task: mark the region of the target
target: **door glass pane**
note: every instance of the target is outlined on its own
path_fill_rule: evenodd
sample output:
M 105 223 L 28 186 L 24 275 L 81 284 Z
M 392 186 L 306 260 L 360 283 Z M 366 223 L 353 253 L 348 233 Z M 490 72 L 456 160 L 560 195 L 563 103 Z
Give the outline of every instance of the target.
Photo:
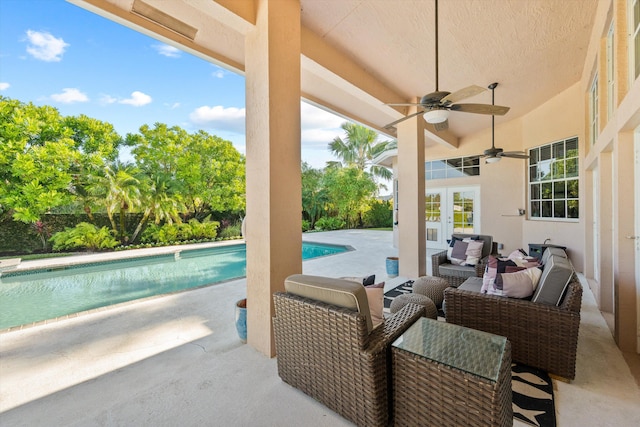
M 474 207 L 474 192 L 453 192 L 453 229 L 454 233 L 473 233 L 474 227 L 473 207 Z
M 425 220 L 429 222 L 440 222 L 441 216 L 441 207 L 440 194 L 439 193 L 435 194 L 430 194 L 426 195 L 425 200 Z

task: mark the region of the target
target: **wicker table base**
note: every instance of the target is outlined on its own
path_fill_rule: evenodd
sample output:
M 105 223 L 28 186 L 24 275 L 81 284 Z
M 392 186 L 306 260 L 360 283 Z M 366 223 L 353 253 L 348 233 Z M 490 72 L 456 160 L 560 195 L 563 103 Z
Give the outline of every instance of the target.
M 429 359 L 413 352 L 404 350 L 394 343 L 392 347 L 393 373 L 393 401 L 395 426 L 436 426 L 440 427 L 479 426 L 513 426 L 511 390 L 511 363 L 510 344 L 506 342 L 496 380 L 491 380 Z M 451 345 L 454 350 L 459 349 L 459 340 L 447 338 L 444 347 Z M 412 328 L 430 320 L 422 318 Z

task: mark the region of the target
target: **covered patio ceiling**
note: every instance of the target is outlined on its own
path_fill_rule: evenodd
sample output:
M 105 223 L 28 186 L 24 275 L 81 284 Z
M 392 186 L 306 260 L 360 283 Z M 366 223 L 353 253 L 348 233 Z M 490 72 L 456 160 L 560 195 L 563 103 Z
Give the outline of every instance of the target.
M 434 0 L 301 0 L 302 31 L 301 86 L 303 99 L 392 136 L 383 126 L 408 114 L 406 107 L 391 107 L 383 104 L 415 102 L 422 96 L 435 90 L 435 55 Z M 500 82 L 495 103 L 511 107 L 506 116 L 496 118 L 496 124 L 522 116 L 581 79 L 591 30 L 598 5 L 598 0 L 439 0 L 439 89 L 451 92 L 473 84 L 485 87 L 494 82 Z M 258 0 L 68 0 L 76 4 L 238 73 L 244 73 L 245 35 L 255 22 Z M 486 115 L 451 112 L 449 131 L 434 133 L 427 131 L 427 144 L 446 143 L 456 147 L 460 138 L 489 127 L 491 122 Z M 474 103 L 491 103 L 491 95 L 489 91 L 465 100 Z

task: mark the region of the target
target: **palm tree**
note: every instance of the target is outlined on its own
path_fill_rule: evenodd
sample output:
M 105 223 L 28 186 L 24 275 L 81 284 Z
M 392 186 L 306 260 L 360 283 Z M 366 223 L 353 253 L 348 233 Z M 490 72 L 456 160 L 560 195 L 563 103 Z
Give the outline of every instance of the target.
M 133 165 L 117 161 L 111 165 L 108 165 L 103 168 L 103 174 L 92 182 L 93 192 L 97 197 L 102 199 L 113 230 L 117 233 L 122 243 L 127 242 L 125 223 L 126 212 L 132 210 L 140 205 L 141 201 L 141 180 L 137 177 L 139 170 Z M 119 231 L 114 216 L 117 212 L 119 215 Z
M 392 172 L 382 166 L 372 164 L 372 160 L 378 155 L 386 150 L 393 141 L 388 141 L 376 142 L 378 134 L 373 130 L 361 125 L 349 122 L 345 122 L 340 126 L 346 132 L 346 139 L 344 140 L 339 137 L 334 138 L 329 144 L 329 150 L 342 161 L 340 162 L 327 162 L 328 167 L 339 166 L 354 166 L 363 171 L 368 170 L 374 176 L 388 180 L 392 180 Z
M 141 195 L 143 210 L 143 215 L 134 232 L 131 238 L 131 242 L 135 242 L 136 239 L 149 218 L 154 218 L 155 223 L 158 224 L 163 220 L 169 223 L 177 222 L 181 223 L 180 212 L 186 209 L 183 203 L 179 199 L 178 189 L 175 180 L 171 179 L 169 175 L 160 173 L 153 177 L 147 185 L 143 186 L 146 190 Z

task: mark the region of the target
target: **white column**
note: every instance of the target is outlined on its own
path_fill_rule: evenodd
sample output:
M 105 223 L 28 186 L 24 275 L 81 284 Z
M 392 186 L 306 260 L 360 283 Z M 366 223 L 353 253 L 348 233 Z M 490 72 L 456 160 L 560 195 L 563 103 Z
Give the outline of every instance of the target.
M 274 314 L 272 294 L 284 289 L 284 280 L 288 275 L 302 272 L 301 247 L 301 196 L 300 111 L 300 2 L 296 0 L 257 0 L 257 26 L 247 34 L 245 45 L 246 57 L 246 134 L 247 154 L 246 169 L 247 191 L 247 314 L 248 344 L 270 357 L 276 355 L 271 321 Z
M 399 272 L 400 276 L 415 278 L 426 275 L 426 247 L 425 224 L 425 174 L 424 121 L 422 114 L 400 123 L 397 127 L 398 155 L 398 200 Z

